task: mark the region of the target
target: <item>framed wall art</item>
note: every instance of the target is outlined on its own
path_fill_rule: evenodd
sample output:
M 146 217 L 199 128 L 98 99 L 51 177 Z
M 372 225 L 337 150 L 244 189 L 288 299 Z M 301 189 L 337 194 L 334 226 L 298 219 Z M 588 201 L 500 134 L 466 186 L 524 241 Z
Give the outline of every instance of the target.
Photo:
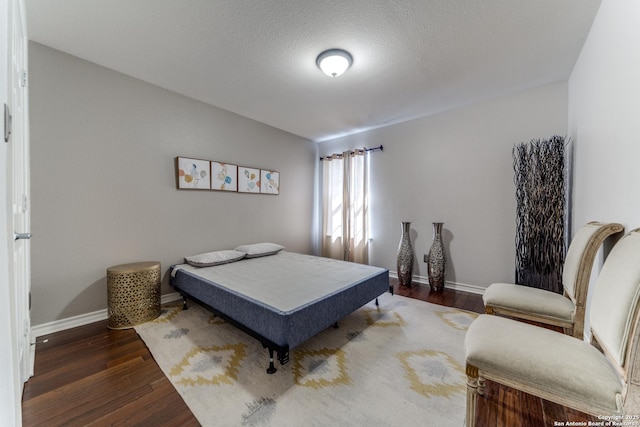
M 176 171 L 177 185 L 178 189 L 203 190 L 211 190 L 211 178 L 210 161 L 183 157 L 176 157 Z
M 249 193 L 260 193 L 260 169 L 238 166 L 238 192 Z
M 228 191 L 235 192 L 238 190 L 238 166 L 233 164 L 211 161 L 211 178 L 212 182 L 211 187 L 212 190 Z
M 261 170 L 260 181 L 260 192 L 264 194 L 278 195 L 279 193 L 280 179 L 279 172 L 275 171 Z

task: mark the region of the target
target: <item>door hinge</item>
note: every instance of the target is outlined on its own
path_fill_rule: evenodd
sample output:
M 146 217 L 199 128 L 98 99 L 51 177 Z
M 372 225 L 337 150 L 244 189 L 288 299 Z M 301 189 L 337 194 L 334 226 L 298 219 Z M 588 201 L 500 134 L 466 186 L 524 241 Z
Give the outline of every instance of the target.
M 24 88 L 28 86 L 28 73 L 26 70 L 22 70 L 21 75 L 20 82 L 20 86 Z
M 5 102 L 4 107 L 4 139 L 7 144 L 9 140 L 12 130 L 12 116 L 11 116 L 9 107 Z

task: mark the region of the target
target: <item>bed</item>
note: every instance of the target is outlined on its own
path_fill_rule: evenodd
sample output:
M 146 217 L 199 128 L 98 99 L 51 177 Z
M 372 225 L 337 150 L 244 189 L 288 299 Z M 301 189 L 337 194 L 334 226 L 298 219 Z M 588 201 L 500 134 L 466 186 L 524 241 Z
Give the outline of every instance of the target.
M 260 341 L 269 352 L 269 362 L 268 373 L 275 373 L 274 352 L 282 366 L 288 362 L 290 350 L 325 329 L 336 324 L 342 318 L 374 299 L 387 291 L 393 292 L 389 282 L 387 269 L 321 257 L 282 251 L 276 254 L 254 258 L 245 258 L 236 262 L 200 268 L 187 264 L 173 265 L 170 270 L 170 283 L 183 297 L 185 310 L 187 298 L 192 299 Z

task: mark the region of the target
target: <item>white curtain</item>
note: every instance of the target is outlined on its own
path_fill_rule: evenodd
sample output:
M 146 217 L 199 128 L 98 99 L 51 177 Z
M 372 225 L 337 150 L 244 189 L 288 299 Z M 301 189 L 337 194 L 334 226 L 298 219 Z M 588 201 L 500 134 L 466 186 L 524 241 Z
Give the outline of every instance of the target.
M 353 152 L 348 151 L 323 158 L 323 229 L 322 256 L 368 264 L 368 244 L 369 240 L 368 223 L 368 166 L 369 160 L 368 153 L 364 150 L 357 150 Z

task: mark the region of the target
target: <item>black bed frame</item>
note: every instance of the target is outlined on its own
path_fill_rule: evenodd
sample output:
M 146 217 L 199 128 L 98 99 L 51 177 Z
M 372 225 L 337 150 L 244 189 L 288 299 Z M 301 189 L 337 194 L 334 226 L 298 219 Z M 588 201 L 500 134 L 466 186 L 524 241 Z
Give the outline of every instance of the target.
M 288 345 L 283 346 L 277 344 L 239 322 L 212 307 L 199 299 L 180 291 L 179 292 L 183 299 L 183 305 L 182 310 L 188 310 L 187 299 L 190 299 L 212 312 L 214 315 L 219 317 L 261 342 L 263 348 L 267 348 L 269 353 L 269 365 L 266 371 L 269 375 L 275 373 L 277 370 L 274 363 L 274 351 L 277 355 L 277 358 L 281 365 L 284 365 L 289 362 L 289 352 L 290 350 Z M 393 296 L 393 286 L 389 284 L 389 291 Z M 378 298 L 375 298 L 375 302 L 376 306 L 379 306 Z M 333 326 L 337 329 L 337 321 Z

